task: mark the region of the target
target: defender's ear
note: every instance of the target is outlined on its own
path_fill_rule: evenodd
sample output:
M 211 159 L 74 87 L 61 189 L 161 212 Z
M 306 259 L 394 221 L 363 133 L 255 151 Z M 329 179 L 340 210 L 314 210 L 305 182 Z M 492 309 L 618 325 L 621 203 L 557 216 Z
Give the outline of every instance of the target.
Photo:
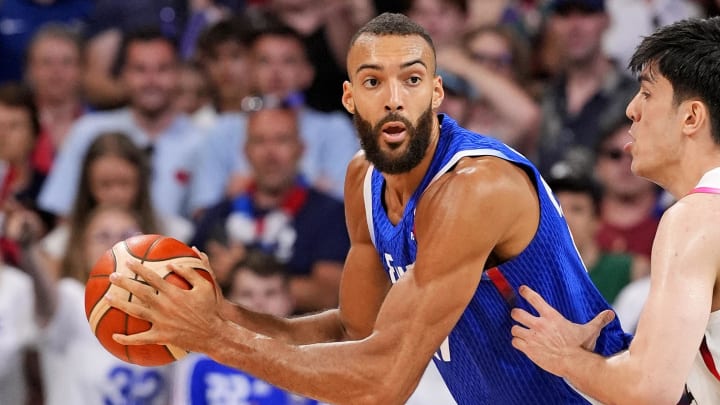
M 354 101 L 352 93 L 352 84 L 348 81 L 344 81 L 343 86 L 342 103 L 346 110 L 351 114 L 355 114 L 355 108 Z
M 706 104 L 699 100 L 687 100 L 682 106 L 683 122 L 683 132 L 687 135 L 691 135 L 699 132 L 704 126 L 709 124 L 709 117 L 708 108 Z

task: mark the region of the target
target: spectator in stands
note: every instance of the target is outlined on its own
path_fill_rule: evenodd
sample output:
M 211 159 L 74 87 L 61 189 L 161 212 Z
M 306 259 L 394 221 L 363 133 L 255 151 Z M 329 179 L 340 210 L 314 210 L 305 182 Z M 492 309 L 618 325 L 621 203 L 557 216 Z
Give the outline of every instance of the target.
M 3 405 L 28 405 L 31 396 L 28 392 L 28 383 L 25 377 L 26 368 L 24 362 L 25 354 L 34 342 L 36 335 L 36 329 L 34 319 L 34 293 L 31 278 L 21 270 L 4 263 L 0 254 L 0 326 L 0 366 L 0 395 Z
M 629 135 L 631 120 L 624 118 L 616 123 L 610 130 L 601 137 L 596 154 L 595 173 L 604 190 L 601 206 L 601 223 L 598 235 L 599 244 L 605 250 L 615 252 L 625 252 L 642 255 L 649 260 L 653 242 L 662 212 L 662 207 L 659 200 L 661 194 L 657 185 L 632 173 L 631 168 L 632 159 L 629 153 L 624 151 L 623 146 L 631 139 Z
M 548 184 L 553 191 L 562 209 L 577 248 L 592 280 L 605 299 L 612 304 L 622 289 L 628 284 L 649 274 L 649 259 L 640 255 L 634 255 L 622 252 L 611 252 L 602 248 L 596 239 L 600 224 L 600 204 L 602 193 L 600 186 L 589 177 L 580 175 L 548 179 Z
M 257 405 L 292 404 L 297 405 L 316 405 L 317 401 L 300 397 L 275 387 L 246 373 L 215 362 L 206 356 L 199 354 L 192 354 L 179 362 L 176 373 L 174 403 L 190 405 L 207 405 L 221 403 L 235 404 L 250 403 Z M 288 276 L 283 266 L 271 255 L 258 251 L 247 251 L 245 259 L 232 268 L 227 284 L 223 289 L 223 293 L 229 300 L 255 312 L 282 317 L 287 317 L 293 313 L 293 304 L 289 288 Z
M 359 148 L 354 128 L 349 118 L 344 113 L 336 112 L 329 113 L 317 111 L 305 103 L 304 90 L 311 84 L 315 72 L 309 62 L 302 38 L 292 29 L 280 23 L 269 20 L 256 33 L 251 44 L 252 66 L 250 77 L 255 85 L 253 103 L 247 103 L 249 109 L 262 107 L 263 104 L 278 106 L 283 105 L 297 111 L 305 151 L 301 164 L 302 173 L 312 185 L 339 198 L 343 195 L 344 178 L 347 164 Z M 220 117 L 204 143 L 197 173 L 193 177 L 191 206 L 196 212 L 219 202 L 226 194 L 237 194 L 243 190 L 251 174 L 242 149 L 247 125 L 246 114 L 227 114 Z
M 81 94 L 81 80 L 83 73 L 82 60 L 82 43 L 79 35 L 65 26 L 54 24 L 43 26 L 35 35 L 28 46 L 25 70 L 25 78 L 33 92 L 38 111 L 41 129 L 33 154 L 33 162 L 38 169 L 47 174 L 51 167 L 56 154 L 63 144 L 73 123 L 88 110 Z
M 46 405 L 58 405 L 137 404 L 160 405 L 168 404 L 171 390 L 171 367 L 144 367 L 127 363 L 115 357 L 103 348 L 89 327 L 84 308 L 84 291 L 90 270 L 102 254 L 116 243 L 141 232 L 142 224 L 136 213 L 117 206 L 98 206 L 89 213 L 86 225 L 80 229 L 71 229 L 67 252 L 68 256 L 64 259 L 59 282 L 46 283 L 42 278 L 42 270 L 34 271 L 36 295 L 46 300 L 45 309 L 38 311 L 46 317 L 39 319 L 41 329 L 39 335 L 38 348 L 42 373 L 46 391 Z
M 442 69 L 460 76 L 472 85 L 476 96 L 471 106 L 469 116 L 465 123 L 466 127 L 477 132 L 492 136 L 517 149 L 525 152 L 534 146 L 541 116 L 539 106 L 527 91 L 528 76 L 526 71 L 527 61 L 527 46 L 509 27 L 493 26 L 482 26 L 465 34 L 459 47 L 448 47 L 438 52 L 438 63 Z
M 214 126 L 218 116 L 217 112 L 212 103 L 209 80 L 200 64 L 196 62 L 183 62 L 180 67 L 178 96 L 175 101 L 175 107 L 178 111 L 186 114 L 191 117 L 192 122 L 199 128 L 206 132 Z
M 198 40 L 198 58 L 205 71 L 209 81 L 215 108 L 219 113 L 242 111 L 242 103 L 250 92 L 250 60 L 249 41 L 250 37 L 249 20 L 240 16 L 225 18 L 208 27 L 200 36 Z
M 118 107 L 126 102 L 128 96 L 117 73 L 117 69 L 122 51 L 121 47 L 126 35 L 148 27 L 158 30 L 162 35 L 179 43 L 182 47 L 182 56 L 187 58 L 193 54 L 197 37 L 202 30 L 230 12 L 241 10 L 245 3 L 240 0 L 126 0 L 122 1 L 112 0 L 97 0 L 87 30 L 88 40 L 86 50 L 87 73 L 84 78 L 84 88 L 86 96 L 93 106 L 104 109 Z
M 127 133 L 135 144 L 147 151 L 151 156 L 152 177 L 151 186 L 154 207 L 162 215 L 182 216 L 188 214 L 189 183 L 192 170 L 196 163 L 195 153 L 203 136 L 191 123 L 188 117 L 176 111 L 173 105 L 178 85 L 178 58 L 174 43 L 155 30 L 137 32 L 129 36 L 125 45 L 121 77 L 130 97 L 129 107 L 107 112 L 97 112 L 86 114 L 75 124 L 58 156 L 39 197 L 39 206 L 63 217 L 68 214 L 77 190 L 80 173 L 80 163 L 88 147 L 99 134 L 109 131 L 117 131 Z
M 601 134 L 618 120 L 625 116 L 625 108 L 637 89 L 637 82 L 624 72 L 624 68 L 614 65 L 602 49 L 602 38 L 610 22 L 602 0 L 553 0 L 550 5 L 551 11 L 548 29 L 552 30 L 558 42 L 559 58 L 559 73 L 546 88 L 542 97 L 542 121 L 536 163 L 543 174 L 547 174 L 554 163 L 567 160 L 583 160 L 592 162 L 594 149 Z
M 0 3 L 0 61 L 0 83 L 22 80 L 24 61 L 29 43 L 38 29 L 48 23 L 52 22 L 62 24 L 79 33 L 83 31 L 95 4 L 94 0 L 5 0 Z
M 309 185 L 300 173 L 299 165 L 303 152 L 303 144 L 299 132 L 297 112 L 291 109 L 269 108 L 251 113 L 248 118 L 248 129 L 244 150 L 253 174 L 252 180 L 245 191 L 227 198 L 207 211 L 198 225 L 193 244 L 207 253 L 219 282 L 225 282 L 233 265 L 244 257 L 245 248 L 258 248 L 270 253 L 287 266 L 290 276 L 290 291 L 299 311 L 303 312 L 331 308 L 337 304 L 339 282 L 343 265 L 349 246 L 348 234 L 345 225 L 343 204 Z
M 0 84 L 0 219 L 0 223 L 4 228 L 0 229 L 0 253 L 6 263 L 17 266 L 20 260 L 20 248 L 16 240 L 24 238 L 24 234 L 44 234 L 51 225 L 53 220 L 52 216 L 39 210 L 36 203 L 37 197 L 45 179 L 44 174 L 33 165 L 31 156 L 39 131 L 39 123 L 36 109 L 30 91 L 21 85 L 14 83 Z M 18 235 L 8 235 L 7 229 L 11 224 L 18 229 Z
M 191 222 L 183 218 L 158 214 L 153 207 L 150 194 L 151 169 L 146 154 L 132 142 L 128 136 L 122 133 L 109 132 L 98 135 L 89 147 L 81 165 L 79 183 L 71 212 L 67 221 L 56 226 L 39 244 L 38 257 L 42 267 L 52 274 L 57 275 L 62 258 L 81 254 L 81 252 L 67 252 L 71 229 L 84 229 L 89 219 L 88 215 L 97 206 L 117 206 L 136 212 L 141 221 L 141 232 L 146 233 L 161 233 L 186 242 L 192 237 L 193 229 Z
M 310 107 L 323 111 L 345 110 L 341 103 L 342 85 L 346 78 L 345 59 L 351 38 L 356 30 L 376 14 L 371 0 L 335 1 L 331 2 L 315 0 L 269 0 L 263 10 L 270 15 L 274 16 L 300 34 L 304 41 L 310 61 L 316 72 L 315 78 L 306 92 L 306 101 Z
M 439 52 L 448 47 L 459 46 L 462 36 L 468 28 L 468 0 L 412 0 L 408 2 L 408 6 L 404 13 L 410 18 L 425 28 L 433 39 L 433 43 Z M 442 57 L 438 56 L 438 62 L 442 61 Z

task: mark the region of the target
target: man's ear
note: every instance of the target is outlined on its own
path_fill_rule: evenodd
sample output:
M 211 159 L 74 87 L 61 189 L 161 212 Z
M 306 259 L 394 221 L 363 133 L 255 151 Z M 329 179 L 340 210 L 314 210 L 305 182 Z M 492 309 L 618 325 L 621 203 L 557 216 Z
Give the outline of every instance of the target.
M 432 101 L 432 109 L 436 111 L 442 103 L 444 99 L 444 90 L 442 82 L 442 78 L 440 75 L 436 75 L 433 79 L 434 83 Z
M 355 108 L 354 101 L 352 93 L 352 84 L 348 81 L 344 81 L 343 86 L 342 103 L 346 110 L 351 114 L 355 114 Z
M 682 107 L 683 120 L 683 133 L 689 135 L 699 133 L 703 126 L 710 125 L 707 105 L 701 101 L 696 99 L 686 101 Z

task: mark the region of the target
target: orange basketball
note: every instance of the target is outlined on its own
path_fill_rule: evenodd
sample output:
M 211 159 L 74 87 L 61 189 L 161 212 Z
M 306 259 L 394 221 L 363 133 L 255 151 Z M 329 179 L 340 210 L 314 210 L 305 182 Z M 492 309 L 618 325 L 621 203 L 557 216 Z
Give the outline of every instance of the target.
M 130 363 L 146 366 L 155 366 L 167 364 L 186 356 L 187 352 L 183 349 L 169 345 L 145 345 L 127 346 L 119 344 L 112 339 L 113 333 L 133 334 L 145 331 L 151 327 L 151 323 L 131 316 L 115 308 L 109 306 L 103 298 L 110 291 L 117 297 L 124 295 L 130 301 L 138 299 L 126 291 L 109 283 L 109 275 L 114 272 L 126 275 L 135 276 L 124 264 L 135 259 L 151 269 L 171 283 L 181 288 L 190 289 L 190 283 L 167 268 L 168 263 L 192 266 L 206 279 L 212 282 L 212 277 L 197 254 L 189 247 L 178 240 L 160 235 L 147 234 L 134 236 L 118 243 L 104 253 L 94 266 L 90 274 L 85 291 L 85 310 L 91 329 L 105 349 L 120 359 Z

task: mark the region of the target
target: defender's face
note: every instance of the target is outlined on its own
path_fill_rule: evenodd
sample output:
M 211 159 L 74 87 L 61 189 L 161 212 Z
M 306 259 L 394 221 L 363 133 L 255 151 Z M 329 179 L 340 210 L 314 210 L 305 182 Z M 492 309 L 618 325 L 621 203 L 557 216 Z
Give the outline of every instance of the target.
M 441 103 L 444 95 L 440 77 L 435 75 L 435 62 L 431 47 L 422 37 L 414 35 L 408 36 L 388 36 L 362 35 L 351 48 L 347 62 L 350 81 L 343 84 L 343 102 L 348 111 L 355 115 L 355 120 L 366 157 L 382 171 L 390 173 L 398 173 L 407 171 L 418 164 L 425 152 L 434 128 L 434 114 Z
M 682 116 L 673 98 L 674 93 L 671 83 L 658 72 L 645 68 L 640 76 L 640 89 L 626 109 L 626 114 L 633 122 L 630 131 L 631 141 L 625 145 L 624 149 L 632 154 L 633 160 L 631 168 L 636 175 L 655 180 L 662 178 L 663 170 L 672 170 L 673 165 L 679 162 L 682 136 Z

